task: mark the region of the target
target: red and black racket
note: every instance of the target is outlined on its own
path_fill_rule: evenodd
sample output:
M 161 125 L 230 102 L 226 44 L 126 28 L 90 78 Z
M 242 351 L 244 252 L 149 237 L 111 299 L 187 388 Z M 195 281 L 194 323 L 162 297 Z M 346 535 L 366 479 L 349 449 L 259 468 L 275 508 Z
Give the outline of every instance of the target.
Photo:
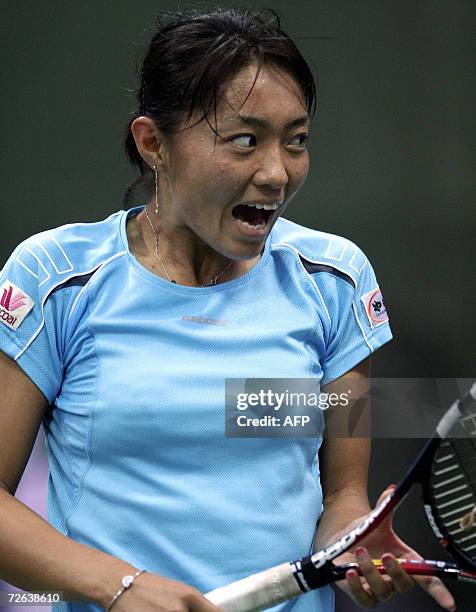
M 369 534 L 405 497 L 414 483 L 420 483 L 423 489 L 423 501 L 426 514 L 433 531 L 440 543 L 450 554 L 455 562 L 424 560 L 399 561 L 408 573 L 452 578 L 476 584 L 476 382 L 469 391 L 452 405 L 440 420 L 433 436 L 426 444 L 405 476 L 393 491 L 358 525 L 327 547 L 311 555 L 292 562 L 287 562 L 207 593 L 206 597 L 225 612 L 250 612 L 265 609 L 319 587 L 344 578 L 346 571 L 355 565 L 335 566 L 332 561 Z M 384 573 L 384 568 L 377 559 L 374 563 L 380 572 Z

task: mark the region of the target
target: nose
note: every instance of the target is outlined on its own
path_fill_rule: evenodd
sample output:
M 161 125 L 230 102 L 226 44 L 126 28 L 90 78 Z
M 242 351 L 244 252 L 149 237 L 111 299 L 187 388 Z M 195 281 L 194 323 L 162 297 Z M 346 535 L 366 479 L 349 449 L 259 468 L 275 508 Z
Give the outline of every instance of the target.
M 254 181 L 256 185 L 263 187 L 267 187 L 277 191 L 283 191 L 289 181 L 289 174 L 283 159 L 283 153 L 277 146 L 272 148 L 267 148 L 263 153 L 259 161 L 259 165 L 254 176 Z

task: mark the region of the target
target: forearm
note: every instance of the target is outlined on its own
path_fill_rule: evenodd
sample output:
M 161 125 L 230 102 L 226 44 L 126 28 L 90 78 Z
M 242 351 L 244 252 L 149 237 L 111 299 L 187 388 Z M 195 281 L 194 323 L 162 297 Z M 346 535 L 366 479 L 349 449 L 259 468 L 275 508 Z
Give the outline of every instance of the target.
M 36 590 L 62 592 L 65 599 L 75 601 L 93 601 L 104 607 L 111 599 L 120 586 L 121 577 L 136 570 L 133 566 L 98 550 L 78 543 L 60 533 L 39 516 L 0 486 L 0 578 L 26 591 Z
M 325 499 L 323 512 L 320 519 L 314 543 L 314 550 L 318 550 L 333 542 L 341 531 L 346 529 L 352 521 L 369 512 L 370 507 L 366 491 L 355 489 L 340 492 L 329 498 Z

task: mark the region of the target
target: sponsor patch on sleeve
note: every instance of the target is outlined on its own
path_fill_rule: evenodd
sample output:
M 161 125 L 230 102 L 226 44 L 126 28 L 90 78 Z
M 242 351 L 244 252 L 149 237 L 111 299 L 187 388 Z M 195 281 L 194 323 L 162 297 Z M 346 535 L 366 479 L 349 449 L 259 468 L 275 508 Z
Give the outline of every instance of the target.
M 25 318 L 34 306 L 34 302 L 31 297 L 7 279 L 0 288 L 0 321 L 15 332 L 19 327 Z
M 360 297 L 363 304 L 370 324 L 372 328 L 384 323 L 388 321 L 388 316 L 380 289 L 377 286 L 377 288 Z

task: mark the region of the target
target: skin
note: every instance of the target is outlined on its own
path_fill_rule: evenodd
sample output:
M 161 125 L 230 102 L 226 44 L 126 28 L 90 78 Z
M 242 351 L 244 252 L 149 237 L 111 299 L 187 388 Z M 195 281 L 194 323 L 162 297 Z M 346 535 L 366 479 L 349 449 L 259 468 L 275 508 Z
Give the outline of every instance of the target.
M 163 135 L 151 118 L 139 117 L 133 122 L 131 129 L 141 156 L 151 167 L 156 166 L 158 171 L 159 215 L 155 214 L 155 196 L 148 204 L 149 215 L 159 236 L 159 253 L 172 277 L 180 284 L 195 286 L 205 283 L 222 271 L 231 259 L 233 263 L 219 282 L 240 276 L 256 264 L 264 247 L 266 237 L 245 237 L 237 229 L 231 210 L 238 204 L 248 201 L 270 202 L 285 201 L 267 226 L 269 230 L 305 181 L 309 167 L 309 156 L 304 142 L 308 134 L 309 119 L 301 89 L 290 75 L 276 67 L 263 67 L 251 93 L 245 101 L 254 80 L 256 67 L 251 65 L 241 71 L 225 87 L 217 108 L 217 137 L 206 120 L 198 122 L 202 114 L 196 113 L 188 123 L 183 123 L 184 131 L 172 136 Z M 133 252 L 142 264 L 165 278 L 163 268 L 156 260 L 154 234 L 143 211 L 128 224 L 128 234 Z M 267 126 L 253 126 L 242 123 L 239 115 L 260 118 Z M 285 126 L 300 117 L 303 125 L 290 128 Z M 214 122 L 213 112 L 209 120 Z

